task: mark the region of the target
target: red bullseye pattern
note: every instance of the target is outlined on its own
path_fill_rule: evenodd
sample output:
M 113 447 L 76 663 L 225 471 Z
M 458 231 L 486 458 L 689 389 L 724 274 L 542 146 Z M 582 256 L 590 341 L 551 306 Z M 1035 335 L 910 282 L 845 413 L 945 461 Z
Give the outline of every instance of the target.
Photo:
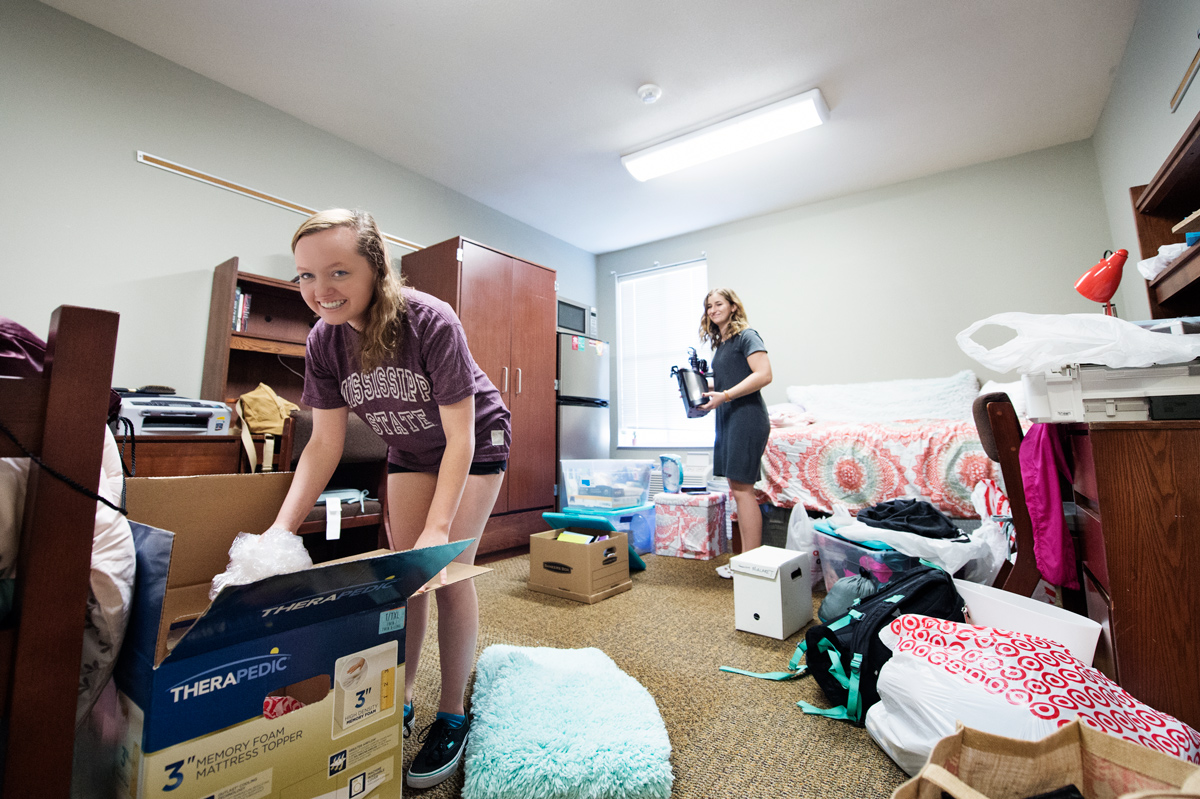
M 1018 632 L 975 626 L 907 614 L 893 621 L 883 636 L 892 641 L 893 650 L 921 660 L 1015 706 L 1026 707 L 1033 716 L 1060 727 L 1077 717 L 1094 728 L 1200 765 L 1200 733 L 1175 718 L 1139 702 L 1098 671 L 1082 663 L 1058 642 Z

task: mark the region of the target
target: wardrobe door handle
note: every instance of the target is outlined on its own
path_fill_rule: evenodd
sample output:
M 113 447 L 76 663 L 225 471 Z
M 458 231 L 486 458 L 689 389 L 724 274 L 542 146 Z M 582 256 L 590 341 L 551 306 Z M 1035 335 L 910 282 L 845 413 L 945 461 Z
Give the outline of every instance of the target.
M 509 368 L 506 366 L 502 367 L 503 371 L 503 387 L 501 390 L 502 394 L 508 392 L 508 376 Z
M 521 368 L 516 368 L 517 384 L 517 395 L 520 395 L 522 391 L 522 383 L 521 379 L 522 375 L 522 371 Z

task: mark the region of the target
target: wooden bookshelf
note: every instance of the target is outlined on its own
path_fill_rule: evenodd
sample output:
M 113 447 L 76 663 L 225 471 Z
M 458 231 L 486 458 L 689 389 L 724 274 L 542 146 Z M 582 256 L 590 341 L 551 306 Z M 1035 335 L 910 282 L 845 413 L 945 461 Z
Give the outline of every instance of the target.
M 201 398 L 233 403 L 242 394 L 254 389 L 262 381 L 282 396 L 299 405 L 303 384 L 305 340 L 316 319 L 301 297 L 298 285 L 287 281 L 240 271 L 236 257 L 217 266 L 214 271 L 201 394 Z M 239 289 L 251 299 L 242 330 L 234 331 L 234 311 Z
M 1154 257 L 1162 245 L 1185 242 L 1184 232 L 1192 228 L 1186 221 L 1200 213 L 1200 114 L 1191 123 L 1181 138 L 1148 184 L 1131 188 L 1141 260 Z M 1200 315 L 1200 246 L 1186 251 L 1155 279 L 1146 283 L 1152 318 L 1165 318 Z

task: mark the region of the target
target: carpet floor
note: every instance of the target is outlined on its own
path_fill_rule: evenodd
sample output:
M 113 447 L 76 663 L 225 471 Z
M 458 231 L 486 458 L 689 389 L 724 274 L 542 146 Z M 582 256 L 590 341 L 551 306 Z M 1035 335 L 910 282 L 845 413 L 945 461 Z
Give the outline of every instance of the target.
M 871 740 L 864 728 L 803 713 L 795 704 L 800 699 L 825 707 L 824 695 L 811 679 L 779 683 L 720 672 L 722 664 L 759 672 L 783 670 L 803 631 L 783 642 L 733 629 L 733 581 L 717 577 L 713 567 L 728 562 L 728 555 L 709 561 L 646 555 L 647 571 L 633 574 L 633 589 L 591 606 L 526 590 L 529 558 L 525 555 L 487 564 L 493 571 L 475 579 L 480 600 L 479 652 L 493 643 L 564 648 L 597 647 L 610 656 L 619 667 L 646 687 L 657 703 L 672 742 L 673 796 L 683 799 L 714 797 L 812 797 L 845 799 L 887 797 L 907 777 Z M 405 772 L 419 747 L 415 734 L 433 719 L 439 682 L 436 638 L 432 623 L 422 651 L 422 664 L 416 690 L 415 733 L 404 745 Z M 405 795 L 449 799 L 461 796 L 462 772 L 440 785 L 420 792 L 405 786 Z

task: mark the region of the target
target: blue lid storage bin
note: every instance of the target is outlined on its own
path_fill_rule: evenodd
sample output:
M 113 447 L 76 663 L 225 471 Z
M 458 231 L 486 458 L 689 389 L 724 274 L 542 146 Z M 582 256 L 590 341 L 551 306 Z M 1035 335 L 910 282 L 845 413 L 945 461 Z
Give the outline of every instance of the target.
M 653 552 L 655 524 L 655 506 L 653 502 L 641 506 L 614 510 L 565 508 L 560 517 L 568 517 L 579 519 L 591 517 L 604 520 L 610 524 L 614 530 L 627 533 L 630 544 L 638 554 L 647 554 Z

